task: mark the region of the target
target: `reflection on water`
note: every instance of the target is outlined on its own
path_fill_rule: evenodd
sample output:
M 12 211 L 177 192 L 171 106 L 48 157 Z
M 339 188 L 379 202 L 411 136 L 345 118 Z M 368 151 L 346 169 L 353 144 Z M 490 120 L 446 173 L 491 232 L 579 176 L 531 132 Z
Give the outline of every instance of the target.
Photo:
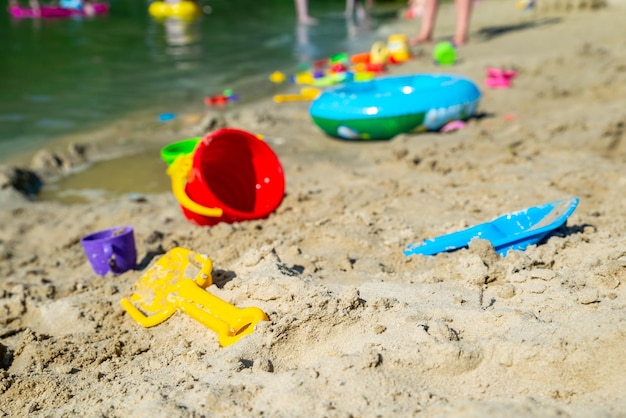
M 201 45 L 202 35 L 201 29 L 202 17 L 190 19 L 172 18 L 165 18 L 162 22 L 154 22 L 162 25 L 165 42 L 164 49 L 165 53 L 173 59 L 176 69 L 183 70 L 187 70 L 192 69 L 197 66 L 203 50 Z
M 296 26 L 296 46 L 295 50 L 297 57 L 298 63 L 302 64 L 306 64 L 311 63 L 316 55 L 315 45 L 311 43 L 310 38 L 310 34 L 311 26 L 309 25 L 297 23 Z
M 371 32 L 374 28 L 374 21 L 371 14 L 366 11 L 364 5 L 359 3 L 354 6 L 355 8 L 354 13 L 346 17 L 346 29 L 349 39 L 355 39 L 361 34 Z
M 329 31 L 327 27 L 319 25 L 308 25 L 295 22 L 295 37 L 296 41 L 294 50 L 299 64 L 309 64 L 321 58 L 325 58 L 339 52 L 361 52 L 367 50 L 373 41 L 372 35 L 375 29 L 375 21 L 370 13 L 367 12 L 362 4 L 359 3 L 355 5 L 354 13 L 337 20 L 338 25 L 337 28 L 341 27 L 342 20 L 345 27 L 345 35 L 335 39 L 334 44 L 338 47 L 328 55 L 327 48 L 327 42 L 325 38 L 336 35 L 336 29 Z
M 164 22 L 165 32 L 165 36 L 168 47 L 167 51 L 173 58 L 191 58 L 200 55 L 201 49 L 199 43 L 201 36 L 197 20 L 191 21 L 175 18 L 167 18 Z
M 310 5 L 319 22 L 316 26 L 297 26 L 292 1 L 252 2 L 248 0 L 210 0 L 210 11 L 192 20 L 169 19 L 158 22 L 147 13 L 149 1 L 109 0 L 111 7 L 108 15 L 85 18 L 59 19 L 11 19 L 8 13 L 0 13 L 0 141 L 0 161 L 18 153 L 31 151 L 61 137 L 97 126 L 105 126 L 138 113 L 155 121 L 160 113 L 182 112 L 181 108 L 197 104 L 202 108 L 204 98 L 231 88 L 240 97 L 237 105 L 276 93 L 277 87 L 268 81 L 268 75 L 277 70 L 292 74 L 300 64 L 307 64 L 340 52 L 354 53 L 366 51 L 377 38 L 376 27 L 381 22 L 366 15 L 346 19 L 341 2 L 324 1 Z M 7 0 L 0 0 L 0 10 L 5 8 Z
M 362 3 L 357 3 L 353 13 L 348 16 L 343 15 L 333 17 L 334 24 L 324 24 L 323 18 L 318 25 L 307 25 L 295 22 L 295 44 L 294 53 L 300 65 L 309 64 L 322 58 L 326 58 L 340 52 L 354 53 L 368 51 L 376 39 L 375 34 L 378 22 L 365 8 Z M 334 50 L 329 50 L 328 45 L 335 45 Z
M 0 14 L 0 160 L 18 152 L 32 151 L 59 136 L 107 124 L 138 111 L 155 113 L 175 112 L 180 105 L 202 104 L 204 98 L 228 89 L 238 92 L 242 102 L 259 97 L 259 92 L 267 90 L 267 75 L 277 70 L 293 72 L 299 64 L 304 64 L 342 52 L 361 52 L 369 49 L 374 40 L 377 22 L 356 13 L 354 19 L 346 19 L 340 2 L 321 2 L 310 5 L 320 22 L 314 26 L 297 26 L 292 2 L 251 2 L 247 0 L 210 1 L 210 14 L 205 13 L 192 21 L 176 19 L 157 21 L 148 14 L 148 1 L 109 0 L 111 7 L 108 15 L 67 19 L 11 19 L 8 12 Z M 0 8 L 6 5 L 6 0 L 0 0 Z

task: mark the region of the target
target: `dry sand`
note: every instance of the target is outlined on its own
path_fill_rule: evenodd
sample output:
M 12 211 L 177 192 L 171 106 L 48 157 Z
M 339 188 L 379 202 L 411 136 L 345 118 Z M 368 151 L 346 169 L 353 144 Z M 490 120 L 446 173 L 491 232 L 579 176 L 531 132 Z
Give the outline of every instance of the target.
M 196 417 L 200 416 L 341 417 L 405 416 L 522 417 L 539 416 L 626 417 L 626 26 L 623 22 L 626 4 L 616 2 L 601 10 L 522 14 L 511 1 L 484 1 L 477 5 L 472 26 L 472 42 L 460 51 L 462 61 L 448 70 L 473 78 L 482 88 L 481 117 L 456 133 L 401 135 L 388 142 L 360 143 L 337 141 L 322 135 L 307 115 L 307 103 L 274 104 L 268 100 L 224 115 L 229 125 L 263 134 L 283 162 L 287 183 L 286 199 L 268 219 L 203 228 L 187 223 L 170 193 L 147 194 L 143 199 L 116 198 L 75 205 L 46 202 L 4 201 L 0 215 L 0 416 Z M 215 334 L 181 312 L 154 328 L 142 328 L 119 306 L 147 267 L 117 276 L 95 277 L 83 254 L 78 240 L 89 232 L 125 224 L 134 226 L 140 261 L 147 261 L 154 252 L 180 246 L 210 255 L 214 263 L 214 285 L 207 290 L 238 307 L 258 306 L 271 318 L 232 346 L 220 348 Z M 540 245 L 499 258 L 481 241 L 464 250 L 430 257 L 404 257 L 404 245 L 492 219 L 501 214 L 568 196 L 579 196 L 580 204 L 566 225 Z M 484 87 L 484 70 L 487 66 L 514 67 L 520 72 L 511 89 L 493 91 Z M 427 55 L 392 70 L 396 73 L 440 71 Z M 453 8 L 443 6 L 437 36 L 452 34 Z M 394 32 L 415 33 L 418 23 L 402 21 L 381 30 L 381 36 Z M 169 141 L 190 133 L 183 126 Z

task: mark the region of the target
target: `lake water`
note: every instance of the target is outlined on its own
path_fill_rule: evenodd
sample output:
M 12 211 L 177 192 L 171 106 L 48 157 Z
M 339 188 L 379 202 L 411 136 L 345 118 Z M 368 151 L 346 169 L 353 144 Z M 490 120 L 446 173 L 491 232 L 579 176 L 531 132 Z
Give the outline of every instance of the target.
M 379 14 L 364 24 L 357 25 L 343 16 L 344 1 L 312 0 L 310 14 L 319 18 L 319 24 L 311 27 L 296 25 L 293 0 L 205 0 L 211 11 L 191 22 L 172 20 L 158 23 L 147 12 L 149 2 L 138 0 L 112 0 L 109 15 L 90 18 L 15 20 L 5 11 L 0 13 L 0 161 L 18 153 L 30 152 L 60 136 L 92 128 L 123 117 L 137 110 L 153 109 L 155 116 L 167 112 L 175 112 L 176 108 L 231 89 L 244 101 L 271 94 L 263 89 L 269 74 L 276 70 L 291 74 L 300 65 L 341 52 L 355 53 L 365 51 L 378 39 L 375 28 L 394 16 L 393 12 Z M 6 9 L 7 0 L 0 0 L 0 8 Z

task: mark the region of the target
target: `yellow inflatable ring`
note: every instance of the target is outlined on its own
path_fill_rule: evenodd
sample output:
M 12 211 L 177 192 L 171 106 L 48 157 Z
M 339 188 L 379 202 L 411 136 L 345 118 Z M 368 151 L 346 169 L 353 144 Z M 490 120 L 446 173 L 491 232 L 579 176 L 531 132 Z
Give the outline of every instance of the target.
M 169 4 L 162 1 L 155 1 L 150 4 L 148 11 L 153 17 L 158 18 L 176 17 L 181 18 L 191 18 L 201 14 L 201 10 L 196 3 L 189 1 L 183 1 L 173 4 Z

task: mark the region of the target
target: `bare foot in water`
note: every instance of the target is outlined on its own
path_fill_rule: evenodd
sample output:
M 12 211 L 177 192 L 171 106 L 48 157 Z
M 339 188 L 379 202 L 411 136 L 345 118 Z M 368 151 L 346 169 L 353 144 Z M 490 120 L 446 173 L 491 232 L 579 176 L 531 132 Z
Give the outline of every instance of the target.
M 299 23 L 306 25 L 314 25 L 318 23 L 317 19 L 310 17 L 308 13 L 308 0 L 294 0 L 296 8 L 296 15 Z
M 318 19 L 308 16 L 303 16 L 299 18 L 298 21 L 301 24 L 308 25 L 310 26 L 319 24 L 318 23 Z

